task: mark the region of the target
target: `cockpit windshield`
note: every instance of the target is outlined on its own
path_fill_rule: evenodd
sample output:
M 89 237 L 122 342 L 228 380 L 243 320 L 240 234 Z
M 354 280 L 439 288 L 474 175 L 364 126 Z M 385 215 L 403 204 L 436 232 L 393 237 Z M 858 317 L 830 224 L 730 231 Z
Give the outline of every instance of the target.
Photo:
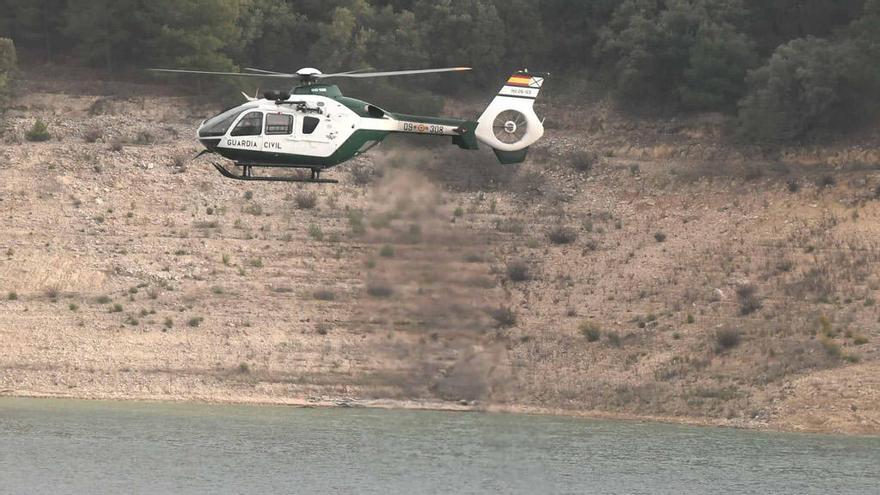
M 238 116 L 243 112 L 249 109 L 259 106 L 255 104 L 250 105 L 246 104 L 228 110 L 206 121 L 199 130 L 199 137 L 223 136 Z

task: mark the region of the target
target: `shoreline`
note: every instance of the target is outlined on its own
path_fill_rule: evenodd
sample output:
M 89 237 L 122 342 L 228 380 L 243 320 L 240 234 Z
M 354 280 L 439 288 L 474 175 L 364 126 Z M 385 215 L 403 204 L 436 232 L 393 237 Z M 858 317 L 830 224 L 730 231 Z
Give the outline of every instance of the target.
M 880 433 L 868 433 L 851 429 L 835 430 L 816 428 L 798 428 L 790 425 L 753 421 L 634 414 L 603 411 L 582 411 L 522 405 L 492 404 L 472 404 L 465 405 L 455 402 L 420 400 L 380 399 L 359 399 L 347 397 L 306 397 L 276 398 L 264 397 L 232 396 L 223 398 L 211 397 L 179 397 L 157 395 L 70 394 L 6 389 L 0 391 L 0 398 L 43 399 L 60 399 L 90 401 L 125 402 L 182 403 L 215 405 L 271 406 L 305 408 L 355 408 L 399 410 L 511 414 L 522 415 L 553 416 L 593 420 L 650 423 L 712 428 L 729 428 L 762 432 L 848 436 L 853 437 L 880 438 Z

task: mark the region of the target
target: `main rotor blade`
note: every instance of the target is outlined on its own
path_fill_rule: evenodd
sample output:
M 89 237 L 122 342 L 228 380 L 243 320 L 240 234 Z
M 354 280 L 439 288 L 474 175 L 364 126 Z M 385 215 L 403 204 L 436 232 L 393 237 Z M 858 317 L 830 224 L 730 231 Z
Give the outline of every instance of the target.
M 247 67 L 249 68 L 243 68 L 243 70 L 258 73 L 275 75 L 279 75 L 292 76 L 290 77 L 296 76 L 295 74 L 283 73 L 256 68 L 251 68 Z
M 147 70 L 154 72 L 191 74 L 214 75 L 224 76 L 247 77 L 268 77 L 272 78 L 295 79 L 299 77 L 298 75 L 284 74 L 254 74 L 235 72 L 226 72 L 204 71 L 191 70 L 173 69 L 160 69 L 152 68 Z
M 382 77 L 386 77 L 404 75 L 424 74 L 431 73 L 449 72 L 468 71 L 472 69 L 469 67 L 456 67 L 452 68 L 425 69 L 415 70 L 387 71 L 384 72 L 349 73 L 321 74 L 313 77 L 324 79 L 322 78 L 338 77 L 359 78 Z

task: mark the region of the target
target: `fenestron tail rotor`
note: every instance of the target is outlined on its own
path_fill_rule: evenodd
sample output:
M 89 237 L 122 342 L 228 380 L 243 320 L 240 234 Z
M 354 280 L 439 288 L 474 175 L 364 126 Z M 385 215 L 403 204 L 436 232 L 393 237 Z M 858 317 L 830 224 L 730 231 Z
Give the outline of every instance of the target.
M 528 129 L 527 119 L 521 112 L 514 110 L 505 110 L 498 114 L 493 123 L 493 131 L 496 138 L 503 143 L 508 144 L 514 144 L 523 139 Z

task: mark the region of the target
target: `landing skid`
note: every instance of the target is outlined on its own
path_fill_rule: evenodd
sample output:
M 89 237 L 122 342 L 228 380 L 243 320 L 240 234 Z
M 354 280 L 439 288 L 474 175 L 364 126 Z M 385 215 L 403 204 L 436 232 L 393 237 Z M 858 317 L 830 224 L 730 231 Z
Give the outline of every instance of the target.
M 217 163 L 211 162 L 215 167 L 223 176 L 231 179 L 247 181 L 284 182 L 317 183 L 322 183 L 335 184 L 339 181 L 332 179 L 320 179 L 320 169 L 310 168 L 311 173 L 310 177 L 280 176 L 257 176 L 253 175 L 253 167 L 271 167 L 271 165 L 265 165 L 237 163 L 237 165 L 242 167 L 242 174 L 236 174 L 231 172 L 223 166 Z

